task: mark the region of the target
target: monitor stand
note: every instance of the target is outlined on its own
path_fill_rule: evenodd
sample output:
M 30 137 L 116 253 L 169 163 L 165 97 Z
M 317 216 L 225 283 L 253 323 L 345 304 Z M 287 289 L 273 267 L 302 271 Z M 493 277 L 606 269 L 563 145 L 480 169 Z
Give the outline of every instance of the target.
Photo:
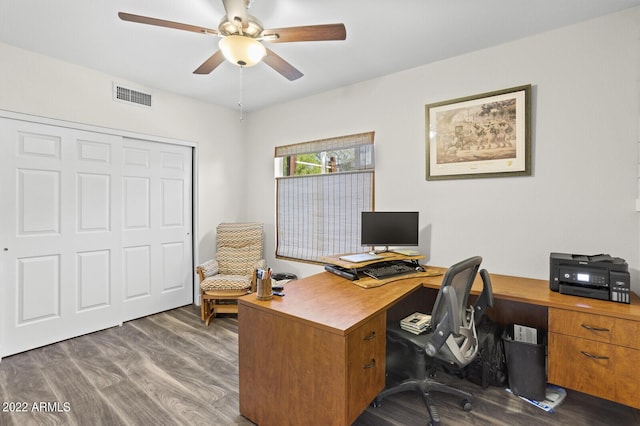
M 375 249 L 375 246 L 372 251 L 368 252 L 373 255 L 383 253 L 389 252 L 389 248 L 390 247 L 386 246 L 382 249 Z
M 415 250 L 409 249 L 392 249 L 390 250 L 388 246 L 386 246 L 382 249 L 375 249 L 369 252 L 370 254 L 375 255 L 382 253 L 394 253 L 403 255 L 408 256 L 415 256 L 420 255 L 420 252 Z

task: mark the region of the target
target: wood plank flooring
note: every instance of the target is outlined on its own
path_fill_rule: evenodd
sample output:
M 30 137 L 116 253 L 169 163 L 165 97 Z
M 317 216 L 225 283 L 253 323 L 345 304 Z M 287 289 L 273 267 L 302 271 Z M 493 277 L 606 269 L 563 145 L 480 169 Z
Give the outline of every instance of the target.
M 208 328 L 200 321 L 198 307 L 191 305 L 125 323 L 122 327 L 116 327 L 1 359 L 0 365 L 0 426 L 43 425 L 252 425 L 238 413 L 237 319 L 232 315 L 216 318 Z M 441 380 L 452 382 L 474 393 L 476 398 L 472 412 L 462 411 L 456 399 L 446 395 L 434 394 L 444 425 L 640 425 L 640 411 L 570 390 L 567 399 L 556 413 L 550 414 L 528 404 L 500 388 L 482 389 L 472 383 L 444 375 Z M 354 424 L 360 426 L 407 425 L 425 425 L 429 419 L 420 394 L 410 392 L 388 397 L 379 408 L 368 407 Z

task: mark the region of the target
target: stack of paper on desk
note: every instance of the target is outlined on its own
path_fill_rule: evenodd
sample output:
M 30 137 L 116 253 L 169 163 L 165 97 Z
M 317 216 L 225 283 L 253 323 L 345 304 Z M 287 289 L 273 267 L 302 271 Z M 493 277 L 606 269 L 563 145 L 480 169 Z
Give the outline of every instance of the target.
M 431 315 L 426 314 L 418 312 L 412 314 L 401 320 L 400 325 L 403 330 L 416 334 L 420 334 L 425 331 L 429 328 L 431 319 Z
M 354 263 L 366 262 L 370 261 L 383 259 L 383 257 L 378 255 L 367 253 L 359 253 L 361 254 L 356 254 L 340 256 L 339 259 L 342 260 Z

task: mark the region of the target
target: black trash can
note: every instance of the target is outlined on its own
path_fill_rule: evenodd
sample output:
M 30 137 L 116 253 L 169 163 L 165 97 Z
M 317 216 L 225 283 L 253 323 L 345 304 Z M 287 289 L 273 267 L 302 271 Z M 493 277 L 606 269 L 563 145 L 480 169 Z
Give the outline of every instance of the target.
M 537 344 L 514 340 L 514 323 L 505 327 L 502 338 L 504 343 L 509 385 L 514 394 L 538 401 L 544 401 L 546 394 L 546 334 L 545 330 L 536 329 L 537 339 Z

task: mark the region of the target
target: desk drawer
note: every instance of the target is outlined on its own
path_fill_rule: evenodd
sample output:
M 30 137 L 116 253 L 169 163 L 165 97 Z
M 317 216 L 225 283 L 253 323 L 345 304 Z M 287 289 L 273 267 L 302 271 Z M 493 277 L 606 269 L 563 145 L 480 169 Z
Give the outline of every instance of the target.
M 549 332 L 553 332 L 618 345 L 636 349 L 640 349 L 640 322 L 606 316 L 566 310 L 554 308 L 549 308 Z
M 548 381 L 552 383 L 640 409 L 640 382 L 635 377 L 635 372 L 640 361 L 640 350 L 632 349 L 600 342 L 549 332 L 548 337 Z
M 367 407 L 379 392 L 383 389 L 385 381 L 385 354 L 386 315 L 384 312 L 377 315 L 350 333 L 347 338 L 347 363 L 349 418 L 351 422 Z

